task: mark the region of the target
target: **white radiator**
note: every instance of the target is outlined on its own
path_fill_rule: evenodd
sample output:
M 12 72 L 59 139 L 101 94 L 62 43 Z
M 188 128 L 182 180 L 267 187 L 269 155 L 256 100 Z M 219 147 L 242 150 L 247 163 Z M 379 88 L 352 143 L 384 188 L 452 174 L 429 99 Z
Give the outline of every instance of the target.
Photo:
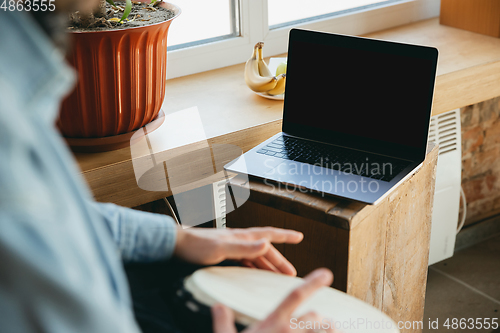
M 439 152 L 436 178 L 430 242 L 429 265 L 433 264 L 453 256 L 456 237 L 459 211 L 461 182 L 461 129 L 460 110 L 456 109 L 433 117 L 431 119 L 429 134 L 429 141 L 433 141 L 439 144 Z
M 227 182 L 226 179 L 218 182 L 213 183 L 213 197 L 214 201 L 215 221 L 216 228 L 226 228 L 226 201 L 225 186 Z

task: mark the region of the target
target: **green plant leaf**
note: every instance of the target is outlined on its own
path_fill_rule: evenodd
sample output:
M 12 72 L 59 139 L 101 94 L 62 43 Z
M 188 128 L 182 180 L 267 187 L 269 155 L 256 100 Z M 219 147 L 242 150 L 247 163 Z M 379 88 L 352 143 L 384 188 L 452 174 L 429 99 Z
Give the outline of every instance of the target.
M 150 4 L 148 5 L 155 5 L 153 4 L 157 2 L 157 0 L 151 0 Z
M 120 20 L 121 23 L 125 18 L 126 20 L 130 13 L 132 8 L 132 4 L 131 0 L 126 0 L 126 6 L 123 14 Z
M 119 22 L 120 23 L 128 17 L 130 13 L 132 8 L 132 4 L 131 0 L 126 0 L 126 6 L 122 15 Z M 113 0 L 106 0 L 108 3 L 115 7 L 117 7 Z

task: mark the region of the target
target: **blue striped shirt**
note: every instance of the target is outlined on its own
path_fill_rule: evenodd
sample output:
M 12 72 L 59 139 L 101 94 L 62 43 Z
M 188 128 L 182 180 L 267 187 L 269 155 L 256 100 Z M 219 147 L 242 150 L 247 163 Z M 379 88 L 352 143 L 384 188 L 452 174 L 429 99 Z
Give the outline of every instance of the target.
M 50 40 L 28 14 L 21 12 L 0 11 L 0 331 L 17 333 L 34 332 L 69 333 L 138 333 L 139 329 L 134 319 L 128 287 L 121 261 L 148 261 L 169 259 L 175 246 L 176 228 L 172 220 L 166 216 L 136 211 L 111 204 L 95 203 L 71 155 L 54 127 L 61 99 L 74 87 L 75 75 Z

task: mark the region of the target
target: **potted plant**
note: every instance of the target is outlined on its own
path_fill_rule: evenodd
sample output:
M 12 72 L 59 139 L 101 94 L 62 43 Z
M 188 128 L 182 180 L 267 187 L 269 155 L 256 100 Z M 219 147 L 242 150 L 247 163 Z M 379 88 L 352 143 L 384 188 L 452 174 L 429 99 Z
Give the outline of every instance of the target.
M 180 13 L 180 9 L 173 4 L 152 0 L 127 1 L 121 3 L 101 0 L 100 7 L 93 13 L 84 16 L 77 12 L 70 16 L 71 24 L 69 30 L 74 43 L 68 60 L 78 72 L 78 82 L 74 91 L 63 101 L 58 126 L 61 132 L 75 151 L 102 151 L 120 148 L 128 145 L 134 131 L 144 126 L 157 118 L 164 98 L 167 62 L 167 35 L 170 24 Z

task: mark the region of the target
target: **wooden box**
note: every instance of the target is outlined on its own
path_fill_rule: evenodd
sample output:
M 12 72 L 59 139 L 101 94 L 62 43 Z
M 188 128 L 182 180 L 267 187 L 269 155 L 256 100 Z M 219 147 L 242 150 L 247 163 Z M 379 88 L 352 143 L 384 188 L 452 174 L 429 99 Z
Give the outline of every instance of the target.
M 500 0 L 441 0 L 441 7 L 440 22 L 441 24 L 478 33 L 495 37 L 500 37 Z
M 300 277 L 319 267 L 327 267 L 334 272 L 333 287 L 346 292 L 380 309 L 396 321 L 423 321 L 433 198 L 438 148 L 431 142 L 423 166 L 377 205 L 369 205 L 346 199 L 340 199 L 302 191 L 289 191 L 283 187 L 279 189 L 259 180 L 233 179 L 231 183 L 232 200 L 227 192 L 227 203 L 230 207 L 232 202 L 243 202 L 250 188 L 250 198 L 239 207 L 227 215 L 227 227 L 240 228 L 258 226 L 270 226 L 298 230 L 304 233 L 304 240 L 298 245 L 276 244 L 276 248 L 296 267 Z M 401 332 L 421 332 L 421 327 L 412 329 L 402 329 Z

